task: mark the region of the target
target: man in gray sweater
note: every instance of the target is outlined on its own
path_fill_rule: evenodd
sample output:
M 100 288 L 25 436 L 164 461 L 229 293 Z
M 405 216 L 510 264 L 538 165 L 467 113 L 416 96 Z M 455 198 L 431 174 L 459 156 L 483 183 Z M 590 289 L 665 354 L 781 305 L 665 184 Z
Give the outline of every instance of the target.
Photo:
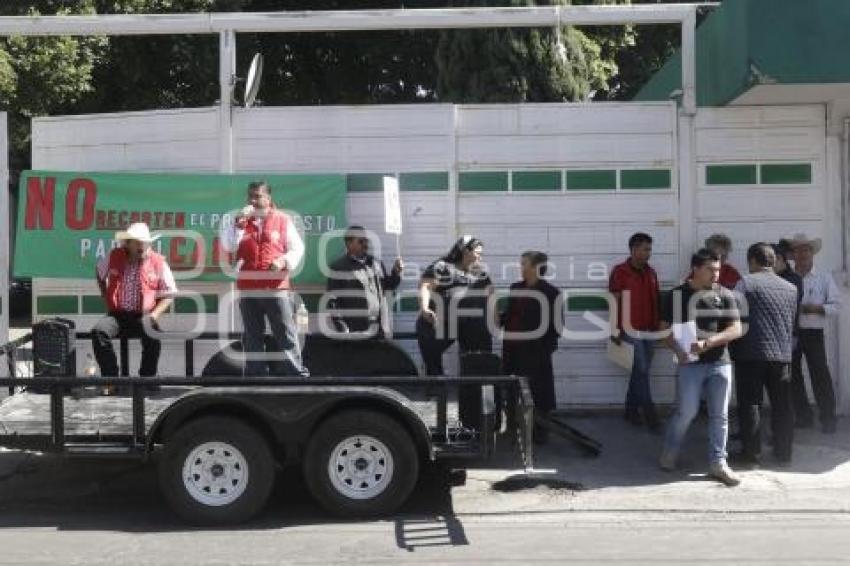
M 749 247 L 747 254 L 750 273 L 740 280 L 735 289 L 739 294 L 744 332 L 743 336 L 732 344 L 732 356 L 734 360 L 739 423 L 742 451 L 733 461 L 746 466 L 759 465 L 761 456 L 760 426 L 763 391 L 766 387 L 770 401 L 774 456 L 780 463 L 787 463 L 791 461 L 794 421 L 791 387 L 791 368 L 794 326 L 796 317 L 798 292 L 794 285 L 774 273 L 775 253 L 770 245 L 760 242 Z

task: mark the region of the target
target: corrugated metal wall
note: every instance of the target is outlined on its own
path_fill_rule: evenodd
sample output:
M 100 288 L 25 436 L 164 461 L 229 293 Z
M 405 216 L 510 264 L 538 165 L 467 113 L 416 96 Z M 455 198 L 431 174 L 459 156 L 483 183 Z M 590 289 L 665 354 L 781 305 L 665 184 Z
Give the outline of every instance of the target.
M 518 255 L 526 249 L 542 249 L 554 259 L 556 284 L 570 291 L 568 328 L 593 328 L 587 317 L 607 317 L 598 298 L 589 295 L 606 287 L 606 277 L 592 270 L 594 261 L 610 266 L 626 257 L 628 235 L 641 229 L 657 237 L 653 262 L 667 288 L 677 283 L 685 270 L 679 259 L 679 230 L 692 230 L 700 239 L 713 231 L 725 231 L 737 242 L 733 260 L 741 268 L 745 244 L 760 239 L 774 239 L 801 230 L 818 235 L 825 234 L 824 214 L 827 190 L 823 106 L 702 109 L 697 118 L 698 187 L 696 211 L 679 211 L 678 153 L 676 109 L 672 103 L 622 104 L 442 105 L 234 109 L 235 168 L 239 172 L 333 172 L 349 174 L 348 221 L 383 231 L 381 174 L 400 174 L 405 219 L 404 256 L 409 265 L 422 267 L 447 250 L 455 234 L 473 233 L 485 240 L 485 256 L 498 287 L 506 287 L 516 278 Z M 33 168 L 62 170 L 219 171 L 219 134 L 217 109 L 194 110 L 37 119 L 33 128 Z M 625 393 L 626 379 L 605 358 L 603 340 L 563 343 L 555 358 L 559 403 L 620 403 Z M 673 394 L 671 358 L 659 350 L 653 373 L 657 399 L 668 402 Z M 36 294 L 96 293 L 91 281 L 38 280 Z M 396 315 L 396 329 L 411 330 L 416 313 L 403 301 Z M 162 371 L 181 372 L 179 348 L 171 361 L 164 361 Z M 390 261 L 395 249 L 394 238 L 382 238 L 383 256 Z M 825 252 L 822 260 L 827 266 L 839 260 L 839 255 Z M 94 315 L 78 316 L 84 328 L 98 318 Z M 208 352 L 200 351 L 195 366 L 200 369 Z M 403 283 L 407 291 L 416 287 L 413 276 Z M 696 224 L 682 227 L 680 219 L 696 218 Z

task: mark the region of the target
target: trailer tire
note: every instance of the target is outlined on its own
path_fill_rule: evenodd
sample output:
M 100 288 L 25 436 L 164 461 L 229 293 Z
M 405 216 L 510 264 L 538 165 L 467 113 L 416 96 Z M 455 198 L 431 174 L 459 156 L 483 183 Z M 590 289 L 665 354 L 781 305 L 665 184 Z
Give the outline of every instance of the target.
M 417 481 L 419 472 L 419 455 L 411 436 L 400 422 L 379 412 L 364 410 L 350 410 L 331 417 L 320 426 L 308 443 L 304 461 L 304 476 L 311 493 L 326 510 L 339 517 L 367 517 L 385 515 L 395 511 L 407 500 Z
M 202 417 L 183 426 L 166 441 L 159 467 L 159 480 L 161 489 L 169 505 L 183 519 L 191 524 L 208 525 L 236 524 L 248 520 L 263 508 L 270 494 L 274 481 L 275 465 L 268 443 L 255 429 L 242 421 L 231 417 Z

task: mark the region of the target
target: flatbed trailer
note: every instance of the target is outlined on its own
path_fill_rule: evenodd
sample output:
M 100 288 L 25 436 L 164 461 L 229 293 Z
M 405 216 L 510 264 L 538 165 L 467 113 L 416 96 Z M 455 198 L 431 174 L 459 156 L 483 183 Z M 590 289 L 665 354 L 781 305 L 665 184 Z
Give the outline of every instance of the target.
M 171 507 L 186 521 L 201 524 L 222 524 L 246 521 L 263 507 L 272 489 L 276 468 L 285 464 L 301 465 L 308 488 L 319 503 L 333 514 L 345 517 L 379 516 L 396 510 L 411 494 L 422 467 L 436 462 L 460 469 L 493 456 L 497 446 L 511 446 L 526 468 L 532 468 L 533 401 L 525 378 L 502 375 L 433 377 L 375 376 L 263 377 L 238 376 L 178 377 L 0 377 L 0 387 L 11 387 L 14 394 L 0 402 L 0 446 L 61 454 L 70 457 L 156 459 L 161 489 Z M 0 354 L 14 355 L 27 339 L 0 346 Z M 98 393 L 107 386 L 119 389 L 121 396 L 102 396 Z

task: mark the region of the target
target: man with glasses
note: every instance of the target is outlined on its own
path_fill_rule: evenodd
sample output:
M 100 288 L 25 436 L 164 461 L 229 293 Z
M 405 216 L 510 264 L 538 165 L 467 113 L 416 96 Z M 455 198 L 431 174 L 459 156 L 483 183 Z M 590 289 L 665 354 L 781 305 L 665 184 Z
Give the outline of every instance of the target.
M 396 259 L 389 274 L 382 261 L 369 254 L 370 243 L 367 232 L 362 226 L 350 226 L 346 231 L 344 238 L 346 250 L 345 254 L 330 265 L 330 272 L 327 280 L 328 308 L 335 330 L 353 337 L 366 339 L 388 337 L 391 333 L 391 317 L 385 292 L 395 290 L 400 284 L 403 265 L 401 258 Z

